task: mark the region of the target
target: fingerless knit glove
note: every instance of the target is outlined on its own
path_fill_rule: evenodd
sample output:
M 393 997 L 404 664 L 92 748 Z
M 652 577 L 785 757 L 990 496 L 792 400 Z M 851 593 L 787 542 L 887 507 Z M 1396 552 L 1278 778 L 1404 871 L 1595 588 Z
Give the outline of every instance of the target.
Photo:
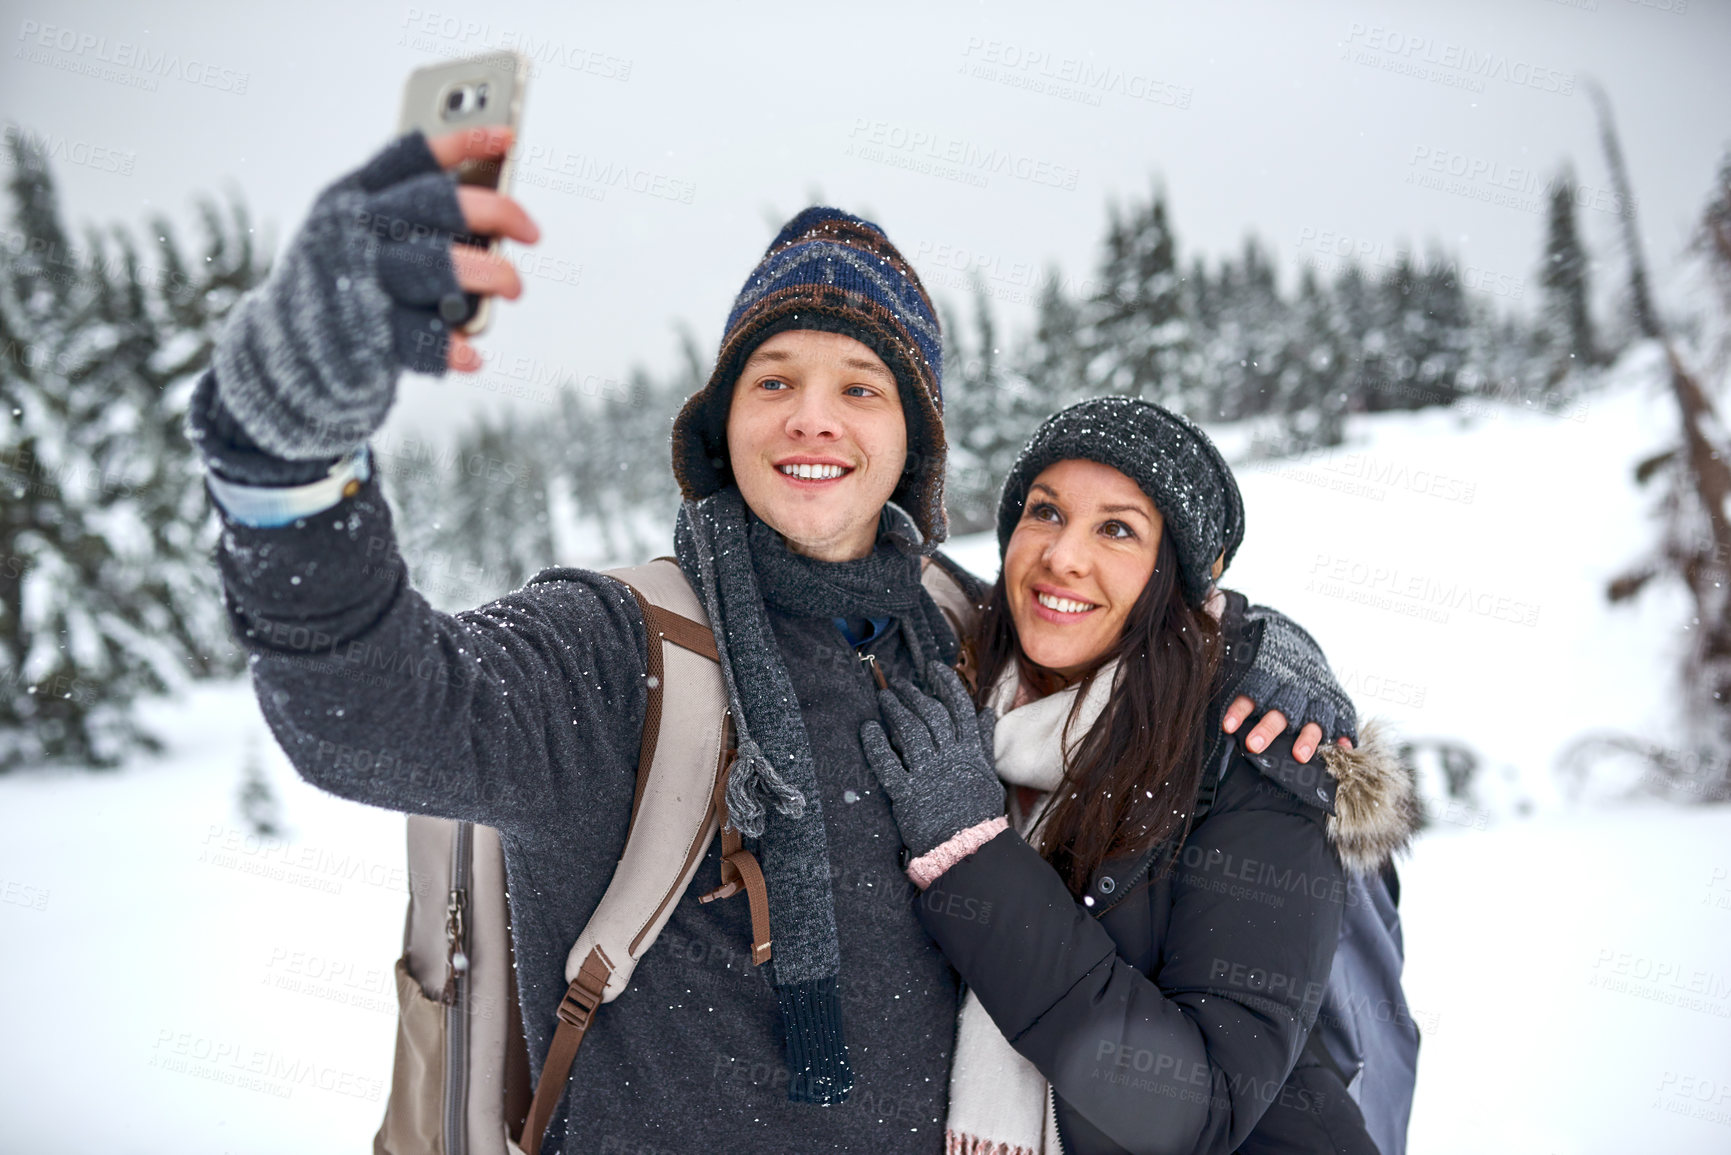
M 239 302 L 214 354 L 216 400 L 254 445 L 276 458 L 302 462 L 337 458 L 363 443 L 384 422 L 403 368 L 440 376 L 445 369 L 450 323 L 466 316 L 466 303 L 450 258 L 452 236 L 466 231 L 452 176 L 440 167 L 419 131 L 400 137 L 361 167 L 324 189 L 268 281 Z M 209 443 L 211 404 L 192 406 L 188 428 L 196 443 Z
M 1288 728 L 1294 732 L 1313 721 L 1323 730 L 1323 743 L 1329 744 L 1342 734 L 1357 742 L 1357 719 L 1353 702 L 1335 678 L 1323 652 L 1309 633 L 1287 616 L 1272 608 L 1253 604 L 1246 613 L 1247 620 L 1265 622 L 1263 636 L 1253 667 L 1240 685 L 1240 691 L 1256 701 L 1256 716 L 1269 710 L 1279 710 L 1288 718 Z

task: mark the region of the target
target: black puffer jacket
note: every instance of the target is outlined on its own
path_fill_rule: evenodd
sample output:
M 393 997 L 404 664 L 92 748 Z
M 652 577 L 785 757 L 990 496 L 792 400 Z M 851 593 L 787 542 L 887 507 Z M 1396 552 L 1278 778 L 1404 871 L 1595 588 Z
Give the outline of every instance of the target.
M 1291 732 L 1257 755 L 1219 730 L 1218 717 L 1254 659 L 1261 627 L 1245 621 L 1243 597 L 1230 593 L 1222 624 L 1228 645 L 1219 689 L 1211 706 L 1204 792 L 1214 791 L 1211 805 L 1184 842 L 1173 871 L 1148 884 L 1154 854 L 1106 864 L 1079 903 L 1047 863 L 1011 828 L 934 881 L 919 903 L 920 919 L 1007 1038 L 1054 1086 L 1058 1128 L 1066 1155 L 1125 1152 L 1172 1153 L 1375 1150 L 1336 1070 L 1310 1035 L 1323 1001 L 1348 892 L 1344 860 L 1360 871 L 1385 861 L 1411 833 L 1410 784 L 1369 728 L 1358 751 L 1334 751 L 1339 780 L 1317 756 L 1308 764 L 1293 761 Z

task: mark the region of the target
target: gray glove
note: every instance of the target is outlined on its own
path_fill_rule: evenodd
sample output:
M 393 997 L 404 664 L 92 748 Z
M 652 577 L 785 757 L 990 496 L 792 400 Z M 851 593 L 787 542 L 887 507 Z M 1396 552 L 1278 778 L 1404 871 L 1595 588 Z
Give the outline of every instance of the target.
M 1323 653 L 1311 635 L 1289 617 L 1267 606 L 1251 605 L 1246 612 L 1248 622 L 1264 621 L 1264 633 L 1253 666 L 1240 684 L 1240 692 L 1252 698 L 1257 706 L 1251 720 L 1270 710 L 1279 710 L 1287 717 L 1289 730 L 1296 734 L 1306 723 L 1317 722 L 1322 730 L 1324 746 L 1343 734 L 1357 742 L 1357 716 L 1351 699 L 1336 680 Z
M 360 168 L 324 189 L 267 282 L 247 295 L 235 308 L 214 352 L 216 387 L 223 407 L 256 445 L 275 457 L 295 461 L 342 456 L 366 440 L 382 423 L 391 406 L 401 369 L 439 375 L 445 371 L 449 326 L 468 316 L 468 303 L 456 279 L 449 251 L 453 235 L 466 232 L 453 175 L 442 170 L 419 131 L 398 138 Z
M 891 689 L 878 691 L 879 704 L 894 740 L 894 748 L 877 721 L 865 721 L 859 734 L 869 764 L 891 802 L 893 816 L 910 854 L 919 858 L 964 830 L 1005 814 L 1005 790 L 997 776 L 992 752 L 990 708 L 977 713 L 957 673 L 936 661 L 927 668 L 927 682 L 936 684 L 937 698 L 902 679 L 892 680 Z

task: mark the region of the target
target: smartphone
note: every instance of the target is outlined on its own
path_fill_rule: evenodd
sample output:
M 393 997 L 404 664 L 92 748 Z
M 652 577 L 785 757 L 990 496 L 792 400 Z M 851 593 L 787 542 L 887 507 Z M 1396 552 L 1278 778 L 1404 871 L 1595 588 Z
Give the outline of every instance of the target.
M 503 126 L 519 130 L 530 61 L 519 52 L 500 50 L 420 68 L 411 73 L 405 85 L 398 135 L 420 129 L 428 138 L 463 129 Z M 455 172 L 459 183 L 509 192 L 513 156 L 502 158 L 464 161 Z M 489 323 L 490 301 L 478 294 L 468 294 L 468 316 L 452 327 L 468 336 L 481 333 Z M 499 243 L 495 239 L 464 234 L 455 240 L 495 252 Z

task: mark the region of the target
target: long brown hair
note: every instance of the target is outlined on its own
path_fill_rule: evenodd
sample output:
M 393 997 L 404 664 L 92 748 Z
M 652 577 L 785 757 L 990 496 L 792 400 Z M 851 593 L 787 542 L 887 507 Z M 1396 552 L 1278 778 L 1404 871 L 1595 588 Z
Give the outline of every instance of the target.
M 1177 583 L 1178 558 L 1170 533 L 1161 535 L 1154 572 L 1129 612 L 1122 635 L 1079 679 L 1080 687 L 1064 732 L 1067 736 L 1091 681 L 1110 660 L 1119 659 L 1117 684 L 1104 710 L 1064 768 L 1063 783 L 1047 797 L 1041 843 L 1044 855 L 1077 897 L 1085 894 L 1097 869 L 1106 861 L 1168 846 L 1149 877 L 1158 878 L 1169 866 L 1188 831 L 1201 776 L 1209 704 L 1220 662 L 1221 632 L 1214 617 L 1185 603 Z M 1065 685 L 1062 677 L 1034 664 L 1023 655 L 1001 571 L 975 629 L 973 648 L 979 663 L 977 695 L 982 706 L 1002 672 L 1014 662 L 1026 682 L 1043 694 Z

